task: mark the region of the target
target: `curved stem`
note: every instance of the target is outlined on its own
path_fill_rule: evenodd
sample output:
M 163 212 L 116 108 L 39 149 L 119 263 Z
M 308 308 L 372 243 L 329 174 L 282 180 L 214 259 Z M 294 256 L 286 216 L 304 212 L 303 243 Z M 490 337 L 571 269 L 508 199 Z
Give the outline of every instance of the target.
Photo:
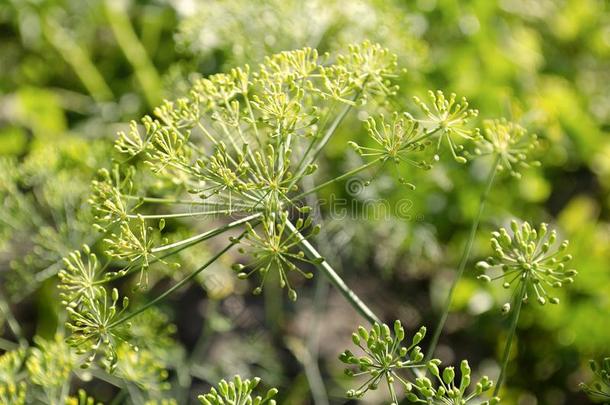
M 526 291 L 527 285 L 523 279 L 520 294 L 516 298 L 515 307 L 512 315 L 510 328 L 508 337 L 505 346 L 502 361 L 501 371 L 496 384 L 493 395 L 497 396 L 499 392 L 504 379 L 507 367 L 513 340 L 516 334 L 516 330 L 521 309 Z
M 499 165 L 500 157 L 497 156 L 488 174 L 483 193 L 482 193 L 477 214 L 472 223 L 469 234 L 468 239 L 461 257 L 456 275 L 450 288 L 447 298 L 445 302 L 443 311 L 436 327 L 426 355 L 426 360 L 430 360 L 433 356 L 435 351 L 441 334 L 448 316 L 457 284 L 462 277 L 468 260 L 480 222 L 487 198 L 489 194 Z
M 382 324 L 380 320 L 366 304 L 347 286 L 343 280 L 308 241 L 303 237 L 290 221 L 287 221 L 287 225 L 291 232 L 297 235 L 300 244 L 306 253 L 311 259 L 322 261 L 317 266 L 322 272 L 347 300 L 355 310 L 371 324 L 376 323 Z

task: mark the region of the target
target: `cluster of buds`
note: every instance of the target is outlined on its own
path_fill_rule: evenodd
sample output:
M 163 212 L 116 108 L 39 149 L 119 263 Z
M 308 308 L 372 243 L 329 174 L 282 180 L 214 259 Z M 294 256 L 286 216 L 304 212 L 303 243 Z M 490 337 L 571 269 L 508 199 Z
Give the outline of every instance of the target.
M 255 390 L 261 382 L 260 378 L 256 377 L 252 379 L 242 379 L 238 374 L 231 381 L 221 380 L 217 387 L 211 389 L 209 393 L 198 396 L 199 402 L 203 405 L 222 405 L 226 404 L 245 405 L 275 405 L 276 401 L 273 399 L 279 391 L 275 388 L 271 388 L 262 396 L 254 394 Z
M 420 367 L 424 366 L 423 360 L 424 356 L 419 345 L 426 333 L 426 328 L 422 327 L 413 337 L 409 345 L 402 345 L 405 338 L 405 331 L 400 321 L 396 320 L 393 326 L 393 331 L 385 324 L 374 324 L 372 328 L 368 330 L 361 326 L 352 336 L 353 343 L 364 353 L 359 356 L 348 350 L 344 351 L 339 357 L 342 362 L 349 366 L 345 371 L 346 375 L 353 377 L 367 376 L 366 381 L 358 388 L 347 391 L 347 396 L 353 398 L 362 398 L 367 391 L 377 389 L 382 382 L 386 383 L 389 388 L 393 404 L 398 404 L 398 395 L 395 385 L 399 383 L 406 391 L 412 384 L 400 374 L 401 370 Z
M 511 226 L 512 235 L 504 228 L 492 233 L 491 244 L 493 255 L 477 264 L 477 268 L 491 274 L 482 274 L 478 278 L 487 282 L 500 279 L 504 279 L 503 285 L 505 289 L 513 288 L 513 296 L 523 289 L 523 296 L 516 297 L 526 302 L 532 294 L 541 306 L 547 303 L 558 304 L 560 298 L 550 295 L 548 289 L 552 288 L 556 289 L 573 282 L 577 271 L 566 267 L 572 256 L 566 253 L 569 241 L 565 240 L 557 245 L 557 234 L 555 230 L 549 232 L 547 224 L 543 223 L 536 229 L 526 222 L 519 225 L 516 221 L 512 221 Z M 510 312 L 510 303 L 506 303 L 503 307 L 503 312 Z M 501 270 L 500 274 L 492 274 L 494 270 Z

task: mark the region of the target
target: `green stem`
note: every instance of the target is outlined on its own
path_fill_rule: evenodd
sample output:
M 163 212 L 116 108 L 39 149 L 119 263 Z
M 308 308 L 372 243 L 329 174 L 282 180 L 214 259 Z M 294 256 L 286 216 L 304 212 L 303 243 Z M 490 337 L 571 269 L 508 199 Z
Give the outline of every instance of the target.
M 516 298 L 515 307 L 513 311 L 509 333 L 505 346 L 502 361 L 501 371 L 496 384 L 493 395 L 497 396 L 499 392 L 505 376 L 513 340 L 515 335 L 519 317 L 527 287 L 525 280 L 521 280 L 522 285 L 520 293 Z
M 501 158 L 497 156 L 488 174 L 484 189 L 480 199 L 479 208 L 476 216 L 471 226 L 467 242 L 460 260 L 456 276 L 453 281 L 448 294 L 447 298 L 445 302 L 443 311 L 436 327 L 426 356 L 426 360 L 430 360 L 433 356 L 449 313 L 456 287 L 462 277 L 471 252 L 474 241 L 480 222 L 487 198 L 488 198 L 498 167 Z
M 17 320 L 14 316 L 11 310 L 7 300 L 5 300 L 4 293 L 0 291 L 0 314 L 3 314 L 5 318 L 7 323 L 13 334 L 18 341 L 20 347 L 27 347 L 28 345 L 27 341 L 24 336 L 21 328 Z
M 128 17 L 127 11 L 121 6 L 120 1 L 114 0 L 104 0 L 104 10 L 109 24 L 118 44 L 127 60 L 132 65 L 137 79 L 141 86 L 149 106 L 153 107 L 159 104 L 162 98 L 161 80 L 143 45 L 138 38 Z
M 301 198 L 316 192 L 332 184 L 352 176 L 372 166 L 384 158 L 380 157 L 364 165 L 358 167 L 326 182 L 322 183 L 317 186 L 302 193 L 293 198 L 295 200 L 301 199 Z
M 0 337 L 0 350 L 6 351 L 10 351 L 18 348 L 20 346 L 19 345 L 11 341 Z
M 235 238 L 224 248 L 211 258 L 204 264 L 195 270 L 182 280 L 143 306 L 112 323 L 108 327 L 109 329 L 114 327 L 131 319 L 155 305 L 163 300 L 177 290 L 196 277 L 200 273 L 212 264 L 241 240 L 245 234 L 244 231 L 239 237 Z
M 256 219 L 263 215 L 261 213 L 257 213 L 241 219 L 234 221 L 219 228 L 213 229 L 191 237 L 186 239 L 182 240 L 169 244 L 161 246 L 151 249 L 151 253 L 156 253 L 178 247 L 182 245 L 205 240 L 218 235 L 228 230 L 246 223 Z
M 310 388 L 314 405 L 328 405 L 329 401 L 326 387 L 320 370 L 319 361 L 320 327 L 324 310 L 327 304 L 327 299 L 329 287 L 328 281 L 322 277 L 317 277 L 315 287 L 313 309 L 313 314 L 306 340 L 306 358 L 304 364 L 304 369 Z M 322 246 L 330 246 L 326 232 L 322 229 L 318 236 L 318 240 L 322 242 Z M 314 206 L 318 197 L 314 194 L 310 194 L 305 197 L 306 203 L 310 206 Z M 310 188 L 314 188 L 314 183 L 313 178 L 310 177 L 303 179 L 304 186 Z M 321 213 L 316 210 L 311 214 L 318 223 L 323 220 Z M 327 253 L 322 248 L 322 252 L 328 257 Z
M 290 221 L 287 221 L 287 225 L 291 232 L 297 235 L 300 244 L 311 259 L 322 261 L 317 266 L 322 272 L 347 300 L 354 309 L 363 317 L 372 324 L 377 323 L 381 324 L 380 320 L 366 304 L 349 288 L 343 280 L 308 241 L 303 237 Z
M 212 211 L 188 212 L 165 214 L 128 214 L 126 218 L 135 219 L 140 217 L 143 219 L 158 219 L 179 218 L 183 218 L 203 216 L 214 215 L 230 215 L 240 213 L 244 211 L 238 210 L 216 210 Z
M 318 363 L 319 349 L 320 316 L 326 303 L 326 297 L 328 290 L 328 283 L 326 279 L 319 277 L 316 282 L 314 297 L 314 305 L 313 320 L 310 326 L 310 330 L 306 340 L 307 348 L 304 363 L 305 373 L 308 380 L 314 404 L 317 405 L 328 405 L 329 401 L 324 383 Z

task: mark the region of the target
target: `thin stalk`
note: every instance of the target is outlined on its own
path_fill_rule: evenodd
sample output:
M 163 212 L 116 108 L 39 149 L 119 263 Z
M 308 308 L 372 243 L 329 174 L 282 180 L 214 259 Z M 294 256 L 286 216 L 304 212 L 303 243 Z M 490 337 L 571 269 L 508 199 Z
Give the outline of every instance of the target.
M 108 327 L 109 329 L 127 321 L 133 318 L 164 299 L 193 279 L 200 273 L 211 265 L 241 240 L 245 234 L 244 231 L 239 237 L 235 238 L 224 248 L 211 258 L 204 264 L 195 270 L 182 280 L 143 306 L 112 323 Z
M 19 346 L 18 344 L 4 338 L 0 337 L 0 350 L 6 351 L 10 351 L 18 348 Z
M 151 253 L 156 253 L 178 247 L 182 245 L 205 240 L 222 233 L 228 230 L 241 225 L 258 218 L 263 214 L 257 213 L 241 219 L 234 221 L 219 228 L 213 229 L 180 241 L 165 245 L 161 246 L 151 249 Z
M 304 364 L 305 373 L 311 390 L 313 401 L 315 405 L 328 405 L 329 401 L 327 392 L 319 365 L 319 346 L 321 317 L 327 304 L 329 285 L 327 280 L 321 276 L 316 279 L 313 307 L 313 314 L 306 340 L 306 358 Z M 329 246 L 328 239 L 326 232 L 322 229 L 317 239 L 323 242 L 321 246 Z M 309 206 L 314 206 L 318 197 L 314 194 L 309 194 L 304 198 Z M 310 188 L 314 188 L 314 180 L 310 176 L 302 181 Z M 314 210 L 312 215 L 317 222 L 321 222 L 323 219 L 321 214 L 318 210 Z M 327 253 L 322 249 L 326 257 Z
M 230 215 L 242 212 L 244 212 L 240 210 L 216 210 L 212 211 L 188 212 L 165 214 L 128 214 L 126 218 L 135 219 L 139 218 L 146 219 L 151 219 L 182 218 L 202 216 L 213 215 Z
M 162 97 L 161 80 L 158 73 L 150 59 L 144 47 L 138 38 L 130 21 L 128 15 L 127 10 L 122 6 L 120 1 L 112 0 L 104 0 L 104 11 L 109 25 L 114 35 L 116 40 L 124 55 L 133 68 L 137 79 L 141 86 L 149 106 L 153 107 L 160 103 Z
M 159 203 L 175 204 L 194 205 L 205 205 L 210 204 L 207 202 L 192 200 L 185 200 L 166 198 L 150 197 L 130 195 L 126 194 L 122 194 L 122 197 L 132 200 L 136 200 L 144 202 Z
M 430 360 L 433 356 L 435 351 L 441 334 L 448 316 L 457 284 L 462 277 L 471 252 L 474 241 L 480 222 L 485 205 L 491 189 L 500 160 L 500 156 L 497 156 L 488 174 L 483 192 L 480 199 L 479 208 L 476 216 L 471 226 L 468 239 L 460 260 L 456 276 L 453 281 L 446 300 L 443 311 L 436 327 L 426 356 L 426 360 Z
M 314 260 L 320 260 L 321 264 L 316 264 L 318 268 L 340 292 L 355 310 L 371 324 L 376 323 L 382 324 L 380 320 L 368 306 L 349 288 L 343 280 L 308 241 L 303 237 L 290 221 L 287 221 L 287 225 L 291 232 L 297 235 L 300 244 L 308 256 Z
M 521 292 L 516 298 L 515 307 L 512 315 L 509 333 L 505 346 L 502 361 L 501 371 L 496 384 L 493 395 L 497 396 L 499 392 L 505 376 L 513 340 L 516 334 L 516 330 L 520 313 L 527 287 L 525 280 L 522 280 Z
M 5 300 L 3 292 L 0 292 L 0 314 L 3 314 L 5 318 L 7 323 L 13 334 L 18 341 L 20 347 L 27 347 L 28 345 L 27 341 L 24 336 L 21 328 L 17 320 L 14 316 L 11 310 L 7 301 Z
M 302 199 L 301 198 L 316 192 L 332 184 L 354 175 L 372 166 L 384 158 L 380 157 L 364 165 L 358 167 L 339 176 L 319 185 L 300 194 L 295 197 L 294 196 L 294 200 Z
M 322 278 L 317 278 L 314 297 L 314 307 L 313 320 L 310 326 L 310 331 L 307 338 L 307 352 L 304 366 L 306 375 L 309 383 L 315 405 L 328 405 L 329 402 L 324 383 L 320 370 L 318 362 L 319 349 L 320 315 L 324 306 L 326 305 L 326 295 L 328 291 L 328 283 L 326 279 Z

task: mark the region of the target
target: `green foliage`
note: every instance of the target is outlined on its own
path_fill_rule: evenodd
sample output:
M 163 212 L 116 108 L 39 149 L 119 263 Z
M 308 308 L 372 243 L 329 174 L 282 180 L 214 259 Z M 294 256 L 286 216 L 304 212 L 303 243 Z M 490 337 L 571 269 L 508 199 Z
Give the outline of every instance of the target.
M 46 389 L 50 387 L 58 388 L 63 386 L 68 380 L 68 378 L 74 367 L 76 362 L 75 356 L 70 347 L 64 341 L 63 336 L 57 335 L 53 341 L 48 341 L 41 339 L 36 340 L 37 347 L 31 349 L 29 355 L 25 364 L 30 377 L 30 382 Z
M 127 325 L 118 322 L 128 307 L 129 300 L 124 296 L 119 304 L 119 293 L 117 289 L 112 289 L 109 297 L 108 291 L 102 287 L 95 288 L 93 297 L 81 296 L 79 301 L 72 301 L 67 303 L 66 309 L 69 315 L 70 319 L 66 326 L 71 333 L 68 339 L 69 344 L 76 348 L 79 354 L 88 354 L 87 359 L 83 366 L 88 366 L 95 358 L 101 350 L 108 361 L 108 365 L 111 370 L 116 366 L 117 358 L 116 350 L 120 343 L 124 342 L 127 337 Z
M 117 364 L 115 374 L 122 379 L 134 383 L 143 390 L 149 392 L 157 392 L 169 389 L 170 385 L 166 381 L 168 377 L 168 373 L 163 362 L 158 358 L 156 354 L 143 348 L 137 348 L 127 343 L 122 343 L 117 348 Z
M 11 383 L 5 384 L 0 382 L 0 399 L 3 404 L 12 405 L 26 405 L 26 384 L 22 382 L 18 384 Z

